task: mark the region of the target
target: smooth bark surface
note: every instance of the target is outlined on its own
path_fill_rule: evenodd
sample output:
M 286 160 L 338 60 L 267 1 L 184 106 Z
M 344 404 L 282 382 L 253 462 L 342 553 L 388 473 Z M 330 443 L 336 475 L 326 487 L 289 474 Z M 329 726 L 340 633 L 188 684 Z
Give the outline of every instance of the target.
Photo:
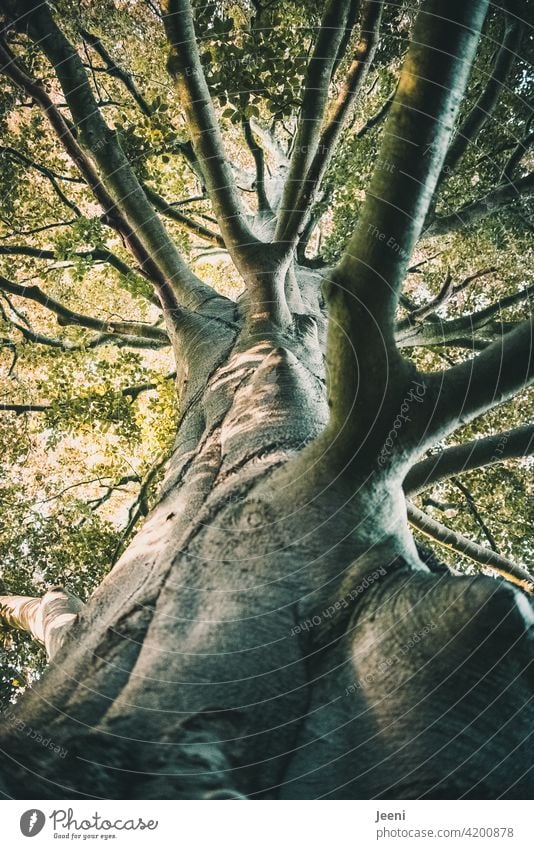
M 42 598 L 31 598 L 24 596 L 0 596 L 0 617 L 11 626 L 28 632 L 36 640 L 44 645 L 48 657 L 51 661 L 62 646 L 67 634 L 83 606 L 82 602 L 71 593 L 63 588 L 56 588 L 49 590 Z

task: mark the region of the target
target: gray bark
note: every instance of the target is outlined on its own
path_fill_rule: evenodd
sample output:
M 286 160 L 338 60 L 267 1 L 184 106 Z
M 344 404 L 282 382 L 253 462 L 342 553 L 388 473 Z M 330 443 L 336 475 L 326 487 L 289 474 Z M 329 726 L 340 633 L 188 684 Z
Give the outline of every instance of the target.
M 67 634 L 83 606 L 81 601 L 67 590 L 61 587 L 57 587 L 48 591 L 40 598 L 21 596 L 0 596 L 0 617 L 11 626 L 29 632 L 34 639 L 44 645 L 48 658 L 52 660 L 63 644 Z
M 418 558 L 407 529 L 402 491 L 365 478 L 350 483 L 332 467 L 312 462 L 304 481 L 294 477 L 306 447 L 323 429 L 328 417 L 320 339 L 324 319 L 317 309 L 297 318 L 292 333 L 231 331 L 223 324 L 195 349 L 205 364 L 184 397 L 182 421 L 159 501 L 126 552 L 79 615 L 66 642 L 41 681 L 17 706 L 25 727 L 38 728 L 69 753 L 64 760 L 27 742 L 9 727 L 0 744 L 12 762 L 3 784 L 17 797 L 200 798 L 248 796 L 253 798 L 458 797 L 526 796 L 531 792 L 526 747 L 513 751 L 525 738 L 528 720 L 529 605 L 522 593 L 491 579 L 431 575 Z

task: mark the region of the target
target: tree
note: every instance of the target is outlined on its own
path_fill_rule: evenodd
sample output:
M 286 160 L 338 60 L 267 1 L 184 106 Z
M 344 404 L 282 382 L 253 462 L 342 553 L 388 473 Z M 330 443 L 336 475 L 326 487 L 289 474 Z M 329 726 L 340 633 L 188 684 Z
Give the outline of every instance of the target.
M 51 661 L 43 677 L 10 708 L 2 736 L 2 792 L 16 797 L 193 798 L 279 797 L 394 798 L 530 798 L 533 766 L 526 747 L 531 721 L 531 574 L 521 562 L 531 553 L 515 515 L 510 529 L 497 531 L 478 504 L 491 505 L 485 470 L 497 463 L 500 487 L 522 503 L 525 464 L 532 445 L 526 391 L 533 374 L 532 329 L 523 269 L 530 254 L 528 208 L 533 181 L 526 167 L 531 140 L 526 5 L 488 11 L 488 2 L 425 0 L 417 7 L 377 2 L 191 4 L 187 2 L 81 4 L 2 1 L 4 173 L 1 303 L 10 389 L 5 403 L 6 441 L 15 457 L 24 421 L 53 441 L 108 431 L 138 453 L 140 475 L 109 455 L 93 481 L 67 483 L 67 505 L 99 543 L 67 543 L 96 567 L 83 580 L 75 567 L 63 583 L 65 556 L 40 581 L 11 563 L 0 600 L 5 622 L 44 643 Z M 90 500 L 99 509 L 121 491 L 136 492 L 123 532 L 70 496 L 77 483 L 97 489 Z M 409 520 L 417 530 L 455 552 L 451 570 L 411 535 Z M 16 373 L 38 375 L 37 399 L 21 397 Z M 140 405 L 148 394 L 155 403 L 143 453 Z M 464 505 L 453 530 L 434 518 Z M 466 572 L 466 557 L 503 578 Z M 42 526 L 63 527 L 61 509 L 44 515 Z M 21 545 L 19 527 L 9 526 L 5 546 Z M 12 479 L 6 499 L 28 505 Z M 113 563 L 82 609 L 74 594 L 84 597 Z M 38 527 L 31 552 L 43 546 Z

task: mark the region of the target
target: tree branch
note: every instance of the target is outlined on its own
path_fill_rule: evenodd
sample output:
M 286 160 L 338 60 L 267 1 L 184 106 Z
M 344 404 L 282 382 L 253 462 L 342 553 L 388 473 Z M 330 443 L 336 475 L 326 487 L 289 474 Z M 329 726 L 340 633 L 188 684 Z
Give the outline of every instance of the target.
M 189 216 L 182 213 L 172 204 L 167 201 L 150 187 L 143 185 L 146 195 L 153 205 L 161 214 L 178 223 L 184 226 L 200 238 L 219 247 L 225 248 L 225 244 L 224 240 L 220 234 L 216 233 L 203 225 L 197 222 Z
M 490 568 L 530 594 L 534 594 L 534 579 L 524 567 L 513 562 L 492 550 L 480 545 L 453 531 L 430 517 L 414 505 L 408 501 L 407 506 L 408 518 L 411 525 L 426 536 L 446 548 L 469 558 L 479 565 Z
M 134 233 L 130 233 L 126 220 L 122 219 L 111 197 L 102 184 L 88 157 L 84 153 L 74 136 L 70 126 L 63 117 L 57 106 L 51 99 L 43 87 L 30 77 L 20 68 L 4 42 L 0 38 L 0 58 L 3 63 L 2 72 L 20 86 L 42 110 L 57 137 L 91 189 L 104 211 L 108 226 L 112 226 L 126 238 L 129 234 L 132 249 L 145 272 L 153 281 L 160 279 L 159 273 L 145 253 L 141 245 L 137 241 Z M 13 235 L 28 235 L 57 226 L 66 226 L 72 224 L 76 219 L 64 222 L 48 225 L 28 231 L 18 231 Z
M 67 341 L 46 336 L 36 332 L 30 327 L 24 324 L 20 324 L 7 316 L 3 307 L 0 304 L 0 313 L 6 322 L 14 329 L 21 333 L 24 339 L 35 344 L 40 344 L 69 352 L 82 350 L 84 346 L 80 345 L 75 345 Z M 15 342 L 11 340 L 2 340 L 2 347 L 12 347 L 18 357 L 18 350 Z M 14 367 L 14 362 L 10 370 L 10 374 Z
M 141 484 L 141 479 L 136 475 L 125 475 L 119 479 L 116 483 L 105 487 L 105 491 L 103 495 L 96 498 L 92 499 L 87 502 L 91 510 L 95 511 L 99 509 L 111 499 L 115 492 L 124 491 L 123 487 L 128 484 L 133 483 Z M 99 483 L 100 488 L 104 486 Z
M 426 321 L 413 323 L 412 317 L 397 323 L 396 340 L 399 347 L 404 348 L 449 345 L 472 348 L 485 347 L 491 342 L 518 326 L 518 322 L 506 322 L 501 319 L 493 320 L 497 314 L 528 299 L 534 295 L 534 285 L 523 290 L 509 295 L 481 310 L 458 318 L 444 320 L 433 314 L 426 316 Z
M 388 97 L 374 115 L 369 118 L 355 134 L 356 138 L 360 139 L 365 136 L 368 132 L 380 123 L 387 115 L 394 101 L 395 91 Z
M 149 339 L 125 335 L 110 335 L 106 333 L 99 333 L 89 339 L 77 344 L 64 339 L 60 339 L 44 335 L 35 331 L 24 314 L 17 309 L 5 292 L 0 290 L 3 298 L 8 305 L 10 310 L 20 319 L 20 323 L 13 320 L 12 316 L 8 316 L 2 305 L 0 303 L 0 312 L 5 322 L 20 333 L 24 339 L 30 342 L 60 349 L 69 353 L 96 348 L 110 344 L 120 347 L 127 347 L 135 349 L 144 349 L 158 347 L 154 341 Z M 10 372 L 14 366 L 18 350 L 15 343 L 10 340 L 5 340 L 5 344 L 13 347 L 15 357 Z M 172 344 L 169 337 L 168 345 Z
M 72 325 L 99 331 L 107 336 L 121 335 L 151 341 L 157 346 L 169 345 L 169 336 L 165 330 L 156 326 L 139 322 L 107 320 L 99 319 L 72 311 L 46 294 L 37 286 L 21 286 L 0 275 L 0 289 L 10 294 L 27 299 L 39 304 L 54 313 L 58 318 L 58 323 L 63 326 Z
M 11 363 L 7 373 L 7 377 L 11 378 L 18 360 L 18 350 L 16 344 L 12 340 L 8 338 L 4 338 L 0 337 L 0 350 L 5 349 L 10 349 L 12 356 Z
M 528 150 L 534 142 L 534 131 L 526 134 L 524 138 L 520 140 L 514 148 L 501 174 L 501 179 L 512 182 L 513 175 L 516 168 L 518 166 Z M 531 117 L 534 118 L 534 111 Z
M 56 180 L 74 183 L 80 185 L 84 185 L 85 181 L 80 178 L 60 173 L 32 159 L 22 152 L 10 147 L 0 146 L 0 152 L 18 159 L 29 167 L 33 168 L 41 173 L 45 176 L 50 177 Z
M 14 329 L 21 333 L 24 339 L 34 344 L 38 344 L 58 349 L 70 354 L 86 350 L 91 350 L 108 345 L 113 345 L 120 348 L 124 347 L 139 350 L 152 349 L 166 346 L 157 344 L 152 340 L 148 340 L 143 338 L 124 335 L 119 336 L 102 333 L 96 335 L 82 343 L 76 344 L 63 339 L 47 336 L 35 331 L 9 319 L 9 322 Z M 15 341 L 13 347 L 18 351 Z M 169 338 L 167 346 L 171 344 Z
M 310 262 L 322 265 L 320 253 L 310 260 L 306 259 L 306 249 L 314 231 L 322 218 L 325 204 L 329 201 L 334 188 L 333 183 L 327 191 L 319 192 L 319 198 L 317 202 L 311 206 L 310 210 L 303 228 L 299 227 L 299 233 L 302 228 L 302 232 L 297 247 L 297 257 L 298 261 L 301 265 L 305 265 Z M 384 102 L 378 111 L 368 119 L 365 123 L 355 134 L 356 138 L 360 140 L 364 136 L 385 118 L 391 106 L 395 92 L 392 93 Z
M 346 0 L 328 0 L 319 30 L 313 53 L 307 68 L 302 103 L 287 180 L 285 186 L 275 236 L 276 241 L 288 242 L 289 226 L 310 166 L 318 149 L 321 127 L 328 98 L 328 93 L 334 67 L 344 35 L 351 4 Z M 292 226 L 290 235 L 296 235 Z
M 32 404 L 0 403 L 0 412 L 14 412 L 17 416 L 33 412 L 39 413 L 46 412 L 50 407 L 49 403 L 45 405 L 41 404 Z
M 158 475 L 171 456 L 172 450 L 164 449 L 156 458 L 149 468 L 140 484 L 140 489 L 137 497 L 131 505 L 128 514 L 128 520 L 111 559 L 112 564 L 115 564 L 122 553 L 132 532 L 140 520 L 148 515 L 150 507 L 149 501 L 151 488 L 156 480 Z
M 489 71 L 486 85 L 482 93 L 471 110 L 465 118 L 456 132 L 447 154 L 443 168 L 442 177 L 446 177 L 453 171 L 469 145 L 478 135 L 487 122 L 498 102 L 500 93 L 516 59 L 523 31 L 523 23 L 517 18 L 507 15 L 505 19 L 505 28 L 503 38 L 498 50 L 493 68 Z
M 74 182 L 80 182 L 74 178 L 71 178 L 58 174 L 52 170 L 32 160 L 20 152 L 12 148 L 6 147 L 1 147 L 0 152 L 20 161 L 21 162 L 36 170 L 48 179 L 54 191 L 62 203 L 73 211 L 78 218 L 82 213 L 77 205 L 72 201 L 68 197 L 59 185 L 58 180 Z
M 242 247 L 256 242 L 247 224 L 230 165 L 225 153 L 217 119 L 200 60 L 197 44 L 191 5 L 187 0 L 161 0 L 164 24 L 170 48 L 168 68 L 176 86 L 180 102 L 184 108 L 194 150 L 204 177 L 207 190 L 227 248 L 233 257 L 238 258 Z
M 330 110 L 326 125 L 320 135 L 308 172 L 299 187 L 299 193 L 295 197 L 291 211 L 285 215 L 285 226 L 282 231 L 282 218 L 279 225 L 279 238 L 284 241 L 294 242 L 301 234 L 317 192 L 330 163 L 337 144 L 362 87 L 366 80 L 378 45 L 380 23 L 384 4 L 378 0 L 368 0 L 363 10 L 360 39 L 356 47 L 353 60 L 339 93 Z M 381 110 L 378 119 L 375 115 L 375 123 L 386 113 Z
M 272 212 L 265 188 L 265 161 L 263 148 L 259 145 L 255 138 L 249 119 L 243 119 L 242 123 L 244 135 L 247 144 L 255 162 L 256 176 L 254 186 L 256 191 L 258 203 L 259 212 L 268 213 Z
M 479 511 L 476 505 L 476 502 L 470 490 L 460 481 L 454 477 L 450 480 L 460 491 L 464 496 L 468 509 L 471 514 L 486 538 L 492 550 L 498 553 L 498 547 L 494 537 Z
M 274 160 L 276 168 L 283 170 L 287 169 L 289 165 L 289 160 L 279 141 L 271 130 L 262 126 L 258 121 L 253 118 L 250 119 L 251 129 L 259 138 L 264 148 Z
M 28 404 L 6 403 L 0 404 L 0 411 L 5 412 L 13 412 L 17 415 L 33 412 L 36 413 L 42 413 L 48 411 L 58 404 L 58 401 L 53 404 L 49 403 L 45 404 Z M 125 397 L 129 397 L 133 401 L 145 392 L 152 391 L 158 388 L 158 383 L 146 382 L 144 383 L 125 387 L 115 394 Z M 164 380 L 174 380 L 176 377 L 176 372 L 172 372 L 165 376 Z M 59 406 L 68 406 L 72 399 L 67 400 L 69 401 L 59 402 Z M 83 397 L 87 400 L 91 400 L 92 396 L 78 396 L 78 398 Z
M 356 24 L 361 11 L 361 0 L 353 0 L 350 5 L 344 29 L 335 62 L 332 69 L 331 81 L 333 81 L 341 63 L 345 56 Z
M 484 322 L 493 317 L 498 313 L 502 311 L 518 304 L 534 296 L 534 284 L 524 289 L 504 297 L 485 308 L 474 313 L 467 317 L 471 326 L 478 330 L 484 326 Z
M 100 488 L 113 491 L 122 487 L 130 483 L 140 483 L 139 475 L 135 474 L 125 475 L 117 479 L 115 483 L 109 484 L 102 483 L 105 480 L 113 480 L 113 476 L 100 476 L 70 484 L 46 498 L 38 501 L 34 503 L 33 508 L 42 505 L 60 498 L 66 493 L 78 488 L 95 484 Z M 88 503 L 94 504 L 94 500 Z M 105 500 L 109 500 L 109 495 Z
M 417 410 L 417 416 L 413 423 L 411 437 L 415 448 L 419 453 L 478 416 L 506 401 L 531 384 L 534 378 L 534 328 L 532 316 L 511 332 L 507 333 L 499 340 L 490 345 L 474 358 L 439 373 L 425 374 L 423 378 L 427 389 L 423 402 Z
M 133 81 L 132 76 L 117 64 L 103 45 L 101 39 L 84 29 L 80 29 L 80 33 L 83 39 L 91 46 L 104 62 L 106 66 L 106 73 L 120 80 L 128 91 L 145 116 L 150 117 L 152 113 L 150 107 L 145 99 L 138 90 Z
M 186 265 L 148 200 L 118 142 L 116 134 L 109 129 L 99 110 L 80 59 L 76 51 L 57 26 L 46 3 L 40 3 L 36 0 L 24 0 L 22 17 L 18 8 L 17 26 L 27 24 L 30 35 L 54 67 L 77 130 L 79 140 L 75 140 L 70 129 L 48 95 L 18 68 L 4 45 L 1 54 L 8 67 L 3 69 L 35 99 L 44 110 L 58 136 L 81 169 L 103 207 L 111 216 L 120 218 L 119 226 L 144 268 L 152 271 L 163 305 L 174 318 L 178 319 L 180 311 L 179 302 L 186 307 L 195 307 L 213 295 L 213 290 L 201 282 Z M 82 149 L 88 151 L 98 166 L 105 182 L 104 188 Z
M 109 264 L 122 275 L 127 277 L 134 273 L 134 270 L 124 261 L 114 253 L 106 249 L 93 248 L 86 251 L 75 251 L 72 255 L 82 259 L 93 260 Z M 59 258 L 56 252 L 52 250 L 37 248 L 31 246 L 21 245 L 0 245 L 0 255 L 8 256 L 19 255 L 31 257 L 38 259 L 58 260 Z
M 494 464 L 506 459 L 519 458 L 534 453 L 534 425 L 525 425 L 513 429 L 446 448 L 415 464 L 405 477 L 404 488 L 406 494 L 413 495 L 440 481 L 464 472 Z
M 297 259 L 300 264 L 305 265 L 310 262 L 322 264 L 320 254 L 310 260 L 306 259 L 305 255 L 308 244 L 315 229 L 322 217 L 325 205 L 330 199 L 334 187 L 332 183 L 328 191 L 319 192 L 319 200 L 311 206 L 304 219 L 305 223 L 297 228 L 301 233 L 297 247 Z M 366 135 L 371 129 L 379 124 L 386 116 L 393 102 L 394 91 L 384 102 L 377 112 L 369 118 L 361 128 L 355 133 L 355 137 L 359 139 Z M 320 178 L 318 186 L 320 186 L 329 163 L 326 163 L 324 172 Z
M 420 321 L 431 315 L 470 285 L 474 281 L 497 271 L 495 267 L 490 268 L 478 271 L 468 276 L 458 284 L 454 285 L 451 272 L 448 270 L 445 280 L 437 296 L 427 303 L 417 307 L 410 311 L 408 322 Z
M 120 394 L 126 397 L 130 397 L 132 400 L 136 400 L 143 393 L 157 389 L 158 384 L 151 382 L 147 382 L 125 387 L 120 392 Z M 177 375 L 175 371 L 165 375 L 165 380 L 175 380 Z
M 71 218 L 71 219 L 38 226 L 27 230 L 13 229 L 3 238 L 11 238 L 17 236 L 24 236 L 33 235 L 57 228 L 64 227 L 69 227 L 77 221 L 77 218 Z M 0 215 L 0 220 L 7 226 L 9 227 L 11 223 Z
M 47 591 L 41 598 L 22 596 L 0 596 L 0 615 L 9 626 L 26 631 L 35 640 L 44 644 L 49 661 L 53 659 L 63 644 L 67 634 L 83 607 L 83 603 L 75 596 L 65 589 L 58 586 Z
M 534 192 L 534 171 L 526 176 L 501 184 L 477 200 L 468 203 L 448 215 L 438 216 L 434 218 L 425 232 L 425 236 L 437 236 L 460 230 L 475 224 L 492 213 L 500 210 L 523 196 L 528 196 Z
M 386 125 L 380 152 L 366 200 L 353 236 L 326 289 L 330 310 L 328 353 L 331 424 L 336 431 L 346 430 L 347 450 L 353 450 L 354 438 L 351 428 L 356 426 L 363 407 L 371 422 L 388 394 L 400 392 L 408 367 L 401 359 L 394 340 L 395 313 L 408 262 L 423 226 L 444 158 L 488 5 L 486 1 L 466 3 L 462 0 L 429 0 L 419 12 L 412 39 Z

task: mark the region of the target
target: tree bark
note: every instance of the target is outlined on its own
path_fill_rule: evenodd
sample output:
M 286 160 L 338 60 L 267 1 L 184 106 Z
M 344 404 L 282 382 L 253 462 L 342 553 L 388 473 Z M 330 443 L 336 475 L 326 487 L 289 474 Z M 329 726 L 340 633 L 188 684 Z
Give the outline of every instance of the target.
M 47 591 L 42 598 L 32 598 L 24 596 L 0 596 L 0 616 L 8 625 L 26 631 L 37 641 L 44 645 L 49 660 L 53 659 L 63 644 L 67 635 L 83 606 L 82 602 L 67 590 L 59 587 Z
M 509 589 L 489 578 L 465 579 L 428 573 L 411 548 L 399 543 L 406 520 L 394 493 L 362 481 L 356 490 L 335 468 L 309 467 L 305 481 L 294 482 L 291 469 L 324 428 L 328 415 L 321 350 L 316 330 L 320 308 L 302 324 L 298 342 L 293 336 L 249 334 L 245 324 L 231 342 L 219 324 L 200 383 L 198 377 L 184 401 L 182 420 L 159 500 L 125 553 L 74 621 L 42 680 L 21 699 L 16 712 L 26 727 L 41 729 L 69 754 L 59 763 L 49 750 L 37 751 L 8 725 L 0 744 L 11 765 L 2 781 L 12 796 L 39 798 L 92 795 L 107 798 L 253 798 L 368 797 L 526 796 L 531 792 L 525 754 L 509 755 L 526 734 L 529 654 L 528 617 L 521 591 Z M 481 709 L 486 686 L 498 695 L 492 710 Z

